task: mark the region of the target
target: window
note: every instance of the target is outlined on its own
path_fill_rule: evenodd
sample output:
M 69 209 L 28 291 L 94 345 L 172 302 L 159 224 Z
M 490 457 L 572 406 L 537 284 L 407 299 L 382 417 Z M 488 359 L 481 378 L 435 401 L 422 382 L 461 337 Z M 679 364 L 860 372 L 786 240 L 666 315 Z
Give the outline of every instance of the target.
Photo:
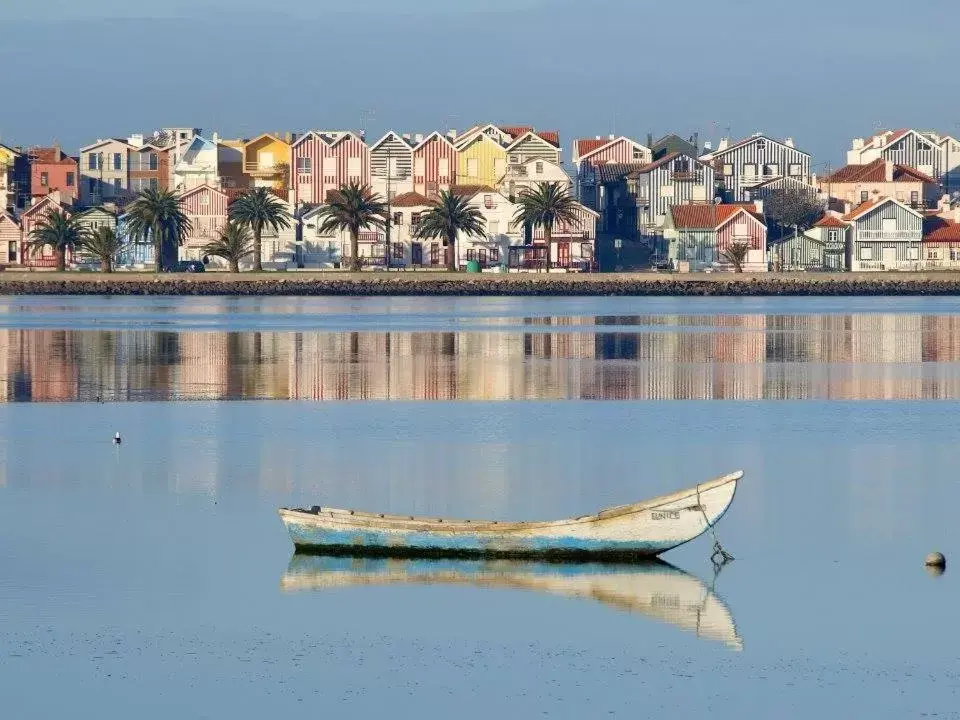
M 788 172 L 791 177 L 798 177 L 802 175 L 802 165 L 798 163 L 791 163 L 788 167 Z
M 955 261 L 957 260 L 957 256 L 958 254 L 956 249 L 952 247 L 950 249 L 950 260 Z
M 395 242 L 391 244 L 393 249 L 392 251 L 393 259 L 398 260 L 404 260 L 404 248 L 403 243 Z
M 490 220 L 487 225 L 487 234 L 493 236 L 498 235 L 500 231 L 499 226 L 499 220 Z
M 113 153 L 113 170 L 122 170 L 122 164 L 121 153 Z
M 359 176 L 361 172 L 361 158 L 357 156 L 349 156 L 347 166 L 348 175 L 353 176 L 351 177 Z
M 757 174 L 757 165 L 755 164 L 749 163 L 744 165 L 743 174 L 748 177 L 755 177 Z
M 724 176 L 731 176 L 734 174 L 733 165 L 731 164 L 724 164 L 723 167 L 722 172 Z
M 919 205 L 919 191 L 912 191 L 910 194 L 910 202 L 912 207 L 915 208 Z
M 864 203 L 868 201 L 869 199 L 869 195 L 868 191 L 861 191 L 860 196 L 860 203 Z
M 158 179 L 156 178 L 150 178 L 149 181 L 149 188 L 152 190 L 157 190 L 159 186 Z
M 88 192 L 92 195 L 96 193 L 97 185 L 97 180 L 94 178 L 88 178 Z
M 400 226 L 403 224 L 402 219 L 403 221 L 403 216 L 402 212 L 393 212 L 393 219 L 392 221 L 395 226 Z
M 499 262 L 500 256 L 500 252 L 498 248 L 490 248 L 489 251 L 489 262 Z
M 415 228 L 415 227 L 419 225 L 421 218 L 421 213 L 417 212 L 415 213 L 411 213 L 411 226 Z
M 500 178 L 505 175 L 506 171 L 506 162 L 505 158 L 494 158 L 494 173 L 497 178 Z
M 478 177 L 479 175 L 478 159 L 474 158 L 469 158 L 467 161 L 467 175 L 471 177 Z
M 179 135 L 180 139 L 187 139 L 187 133 L 185 132 L 180 132 Z
M 828 241 L 834 243 L 839 242 L 839 230 L 828 230 Z
M 675 190 L 673 184 L 664 184 L 660 189 L 660 196 L 664 198 L 671 198 L 675 197 Z
M 40 185 L 43 187 L 49 187 L 49 174 L 43 171 L 40 175 Z
M 425 173 L 425 162 L 423 157 L 417 157 L 414 162 L 414 169 L 415 175 L 422 177 Z
M 765 139 L 761 138 L 757 140 L 757 142 L 756 146 L 758 150 L 765 150 L 766 148 L 766 143 Z
M 296 160 L 296 172 L 300 174 L 308 174 L 312 173 L 312 158 L 308 157 L 298 157 Z
M 8 258 L 11 263 L 16 262 L 17 258 L 17 243 L 14 241 L 10 241 L 8 245 Z
M 449 174 L 449 159 L 444 157 L 439 159 L 438 164 L 438 175 L 442 177 L 447 177 Z
M 768 164 L 764 166 L 764 176 L 779 176 L 779 166 L 776 164 Z
M 210 203 L 210 199 L 208 194 L 204 194 L 199 197 L 198 204 L 201 206 L 208 206 Z
M 99 161 L 99 154 L 95 153 L 90 153 L 88 156 L 88 170 L 97 170 L 99 166 L 98 159 Z
M 535 165 L 535 170 L 536 174 L 540 175 L 543 174 L 544 169 L 544 165 L 543 162 L 542 162 L 537 161 Z
M 912 246 L 908 248 L 907 260 L 912 261 L 916 261 L 920 259 L 920 247 Z
M 466 253 L 466 257 L 468 261 L 477 260 L 477 252 L 475 248 L 469 248 Z
M 75 183 L 75 173 L 71 172 L 67 172 L 66 177 L 66 187 L 74 187 Z
M 927 259 L 930 260 L 934 260 L 939 259 L 938 252 L 932 248 L 928 248 L 928 252 Z
M 121 178 L 113 178 L 113 195 L 118 197 L 121 193 Z
M 517 154 L 511 154 L 509 157 L 509 162 L 512 164 L 519 164 L 520 160 L 520 156 Z
M 155 153 L 149 153 L 149 169 L 154 171 L 158 169 L 158 155 Z
M 896 232 L 898 229 L 897 225 L 897 221 L 895 217 L 889 217 L 891 218 L 883 217 L 881 223 L 882 221 L 882 232 Z
M 871 246 L 865 246 L 860 248 L 859 253 L 859 259 L 862 261 L 869 261 L 873 259 L 872 248 Z
M 644 157 L 643 150 L 637 147 L 633 148 L 632 156 L 634 161 L 642 161 Z
M 673 173 L 687 173 L 690 171 L 689 162 L 687 158 L 677 158 L 673 164 Z

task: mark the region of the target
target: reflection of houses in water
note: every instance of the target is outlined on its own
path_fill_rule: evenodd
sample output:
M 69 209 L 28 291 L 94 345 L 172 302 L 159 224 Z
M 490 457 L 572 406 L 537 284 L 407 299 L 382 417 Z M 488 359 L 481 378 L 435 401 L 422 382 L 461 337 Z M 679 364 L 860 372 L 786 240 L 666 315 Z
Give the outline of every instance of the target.
M 27 401 L 288 398 L 320 400 L 686 399 L 839 399 L 960 398 L 960 317 L 862 313 L 841 315 L 661 315 L 613 317 L 545 317 L 488 323 L 489 329 L 407 332 L 199 332 L 28 330 L 0 330 L 0 370 L 6 401 Z

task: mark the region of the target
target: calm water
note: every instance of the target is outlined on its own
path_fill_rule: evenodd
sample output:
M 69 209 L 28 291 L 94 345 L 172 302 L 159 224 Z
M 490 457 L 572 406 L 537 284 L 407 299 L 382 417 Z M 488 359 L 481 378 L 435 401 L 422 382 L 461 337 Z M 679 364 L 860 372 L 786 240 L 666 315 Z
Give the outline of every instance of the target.
M 960 717 L 960 633 L 955 629 L 958 572 L 932 577 L 922 569 L 923 554 L 938 548 L 954 559 L 960 542 L 960 302 L 944 299 L 626 299 L 300 300 L 0 298 L 0 447 L 0 700 L 3 718 L 275 717 L 291 711 L 331 717 L 369 717 L 388 708 L 398 717 L 812 717 Z M 671 565 L 638 569 L 467 563 L 380 563 L 293 557 L 276 506 L 317 503 L 397 512 L 526 519 L 579 514 L 684 486 L 738 467 L 748 474 L 718 533 L 738 559 L 714 578 L 706 538 L 665 555 Z

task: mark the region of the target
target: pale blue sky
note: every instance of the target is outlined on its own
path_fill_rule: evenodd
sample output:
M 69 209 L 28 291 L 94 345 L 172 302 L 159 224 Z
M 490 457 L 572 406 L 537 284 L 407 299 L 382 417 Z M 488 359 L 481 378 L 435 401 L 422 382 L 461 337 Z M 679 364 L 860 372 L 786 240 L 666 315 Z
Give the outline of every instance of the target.
M 956 33 L 938 30 L 936 15 L 919 14 L 900 0 L 760 0 L 667 2 L 643 0 L 426 0 L 342 2 L 295 0 L 84 0 L 0 0 L 0 11 L 7 24 L 0 47 L 0 67 L 16 94 L 0 109 L 0 141 L 8 144 L 61 143 L 72 150 L 100 136 L 122 135 L 166 125 L 198 126 L 230 136 L 316 127 L 358 127 L 367 110 L 366 129 L 375 136 L 388 127 L 411 132 L 491 121 L 560 129 L 566 160 L 573 137 L 617 132 L 641 138 L 671 130 L 717 140 L 728 126 L 735 138 L 757 131 L 792 137 L 820 161 L 839 161 L 852 136 L 869 134 L 876 126 L 914 126 L 958 133 L 960 99 L 951 63 Z

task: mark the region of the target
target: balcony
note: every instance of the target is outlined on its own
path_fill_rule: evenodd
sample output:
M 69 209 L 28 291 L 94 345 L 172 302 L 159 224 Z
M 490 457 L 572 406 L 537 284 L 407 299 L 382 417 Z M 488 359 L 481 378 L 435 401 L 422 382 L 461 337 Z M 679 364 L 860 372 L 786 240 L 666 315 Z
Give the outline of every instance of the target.
M 922 234 L 919 230 L 915 231 L 907 230 L 894 230 L 886 231 L 882 230 L 878 231 L 874 230 L 860 230 L 856 232 L 856 239 L 860 241 L 895 241 L 920 242 L 922 238 Z
M 746 186 L 753 186 L 783 177 L 779 174 L 743 174 L 741 177 L 741 185 Z
M 278 175 L 282 173 L 284 169 L 283 165 L 276 163 L 261 163 L 256 161 L 250 162 L 244 162 L 244 172 L 257 177 L 268 177 Z

